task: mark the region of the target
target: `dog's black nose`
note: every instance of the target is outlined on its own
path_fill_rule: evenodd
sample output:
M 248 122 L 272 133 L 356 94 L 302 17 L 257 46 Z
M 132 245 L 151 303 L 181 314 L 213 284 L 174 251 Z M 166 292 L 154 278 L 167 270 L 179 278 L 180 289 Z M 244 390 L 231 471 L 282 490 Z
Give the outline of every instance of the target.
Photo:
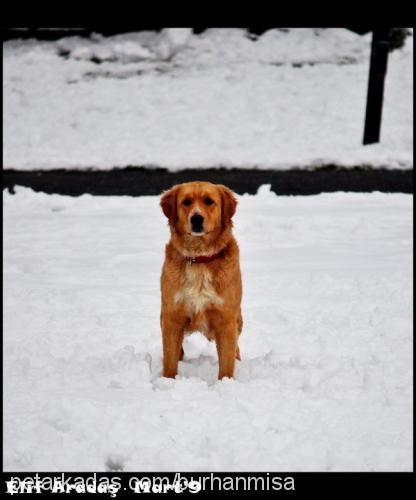
M 195 214 L 191 217 L 190 222 L 191 220 L 192 231 L 198 233 L 203 231 L 203 224 L 204 220 L 203 216 L 202 216 L 198 214 Z

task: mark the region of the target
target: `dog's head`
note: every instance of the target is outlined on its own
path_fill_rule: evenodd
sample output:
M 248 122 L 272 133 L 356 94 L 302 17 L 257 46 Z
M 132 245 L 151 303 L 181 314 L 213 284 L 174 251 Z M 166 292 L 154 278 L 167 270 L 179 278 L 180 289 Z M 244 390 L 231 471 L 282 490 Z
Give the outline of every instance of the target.
M 205 237 L 216 234 L 227 228 L 230 228 L 232 224 L 231 219 L 235 213 L 237 202 L 232 191 L 225 186 L 208 182 L 197 181 L 177 185 L 167 191 L 163 194 L 160 202 L 163 212 L 168 219 L 171 228 L 181 235 L 185 235 L 189 237 L 198 238 Z

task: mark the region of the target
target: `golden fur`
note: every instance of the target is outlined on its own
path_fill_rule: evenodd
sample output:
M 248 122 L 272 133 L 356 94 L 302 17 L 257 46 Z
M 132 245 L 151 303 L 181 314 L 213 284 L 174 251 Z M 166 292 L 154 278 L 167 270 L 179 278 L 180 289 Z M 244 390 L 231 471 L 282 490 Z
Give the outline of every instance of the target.
M 242 328 L 241 305 L 242 289 L 238 246 L 232 234 L 232 217 L 235 213 L 237 202 L 231 190 L 225 186 L 199 181 L 177 185 L 163 194 L 160 205 L 169 222 L 171 238 L 165 249 L 165 257 L 161 278 L 161 293 L 162 297 L 161 320 L 163 347 L 163 376 L 168 377 L 175 377 L 178 369 L 178 362 L 183 356 L 182 342 L 185 334 L 200 330 L 209 340 L 215 340 L 219 359 L 219 377 L 233 377 L 235 360 L 240 358 L 238 338 Z M 204 230 L 202 235 L 195 234 L 192 229 L 191 217 L 197 213 L 204 218 L 203 226 Z M 208 257 L 218 255 L 216 259 L 207 262 L 193 263 L 189 262 L 189 257 L 203 256 Z

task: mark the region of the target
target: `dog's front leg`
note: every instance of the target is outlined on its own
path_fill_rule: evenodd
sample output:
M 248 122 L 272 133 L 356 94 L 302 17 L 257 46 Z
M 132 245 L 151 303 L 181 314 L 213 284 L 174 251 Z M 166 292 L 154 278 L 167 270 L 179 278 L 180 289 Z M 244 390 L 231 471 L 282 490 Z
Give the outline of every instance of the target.
M 219 371 L 218 378 L 221 379 L 224 377 L 232 378 L 234 375 L 234 371 L 236 356 L 239 360 L 239 351 L 237 343 L 238 337 L 238 333 L 236 323 L 226 314 L 217 311 L 210 314 L 210 325 L 213 332 L 214 332 L 219 362 Z
M 176 314 L 165 314 L 162 319 L 162 330 L 163 352 L 163 377 L 175 378 L 178 370 L 178 364 L 181 352 L 182 344 L 184 336 L 184 330 L 186 323 L 186 319 Z

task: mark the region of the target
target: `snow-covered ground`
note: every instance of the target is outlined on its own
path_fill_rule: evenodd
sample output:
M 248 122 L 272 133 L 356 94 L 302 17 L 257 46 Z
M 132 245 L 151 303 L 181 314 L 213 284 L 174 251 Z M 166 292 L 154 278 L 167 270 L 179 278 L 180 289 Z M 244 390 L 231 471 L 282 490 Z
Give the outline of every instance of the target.
M 256 196 L 239 196 L 239 208 L 235 218 L 235 233 L 240 245 L 244 288 L 243 310 L 245 322 L 241 343 L 242 361 L 238 363 L 235 380 L 216 381 L 217 361 L 214 345 L 195 333 L 185 343 L 186 356 L 176 380 L 161 379 L 161 337 L 159 329 L 159 279 L 168 229 L 156 197 L 67 197 L 43 194 L 19 187 L 15 196 L 4 192 L 4 466 L 6 471 L 49 470 L 279 470 L 283 471 L 412 470 L 412 195 L 335 193 L 306 197 L 277 197 L 264 185 Z
M 3 67 L 4 73 L 3 158 L 5 167 L 21 169 L 86 168 L 106 169 L 131 165 L 167 167 L 172 170 L 202 167 L 308 168 L 331 163 L 346 166 L 365 165 L 390 168 L 413 168 L 413 35 L 408 37 L 404 48 L 394 51 L 389 58 L 380 144 L 363 147 L 362 140 L 368 77 L 371 34 L 361 36 L 344 29 L 315 29 L 269 30 L 256 40 L 249 39 L 244 30 L 221 28 L 195 35 L 186 29 L 133 33 L 104 38 L 97 35 L 91 39 L 68 37 L 56 42 L 10 41 L 4 44 Z

